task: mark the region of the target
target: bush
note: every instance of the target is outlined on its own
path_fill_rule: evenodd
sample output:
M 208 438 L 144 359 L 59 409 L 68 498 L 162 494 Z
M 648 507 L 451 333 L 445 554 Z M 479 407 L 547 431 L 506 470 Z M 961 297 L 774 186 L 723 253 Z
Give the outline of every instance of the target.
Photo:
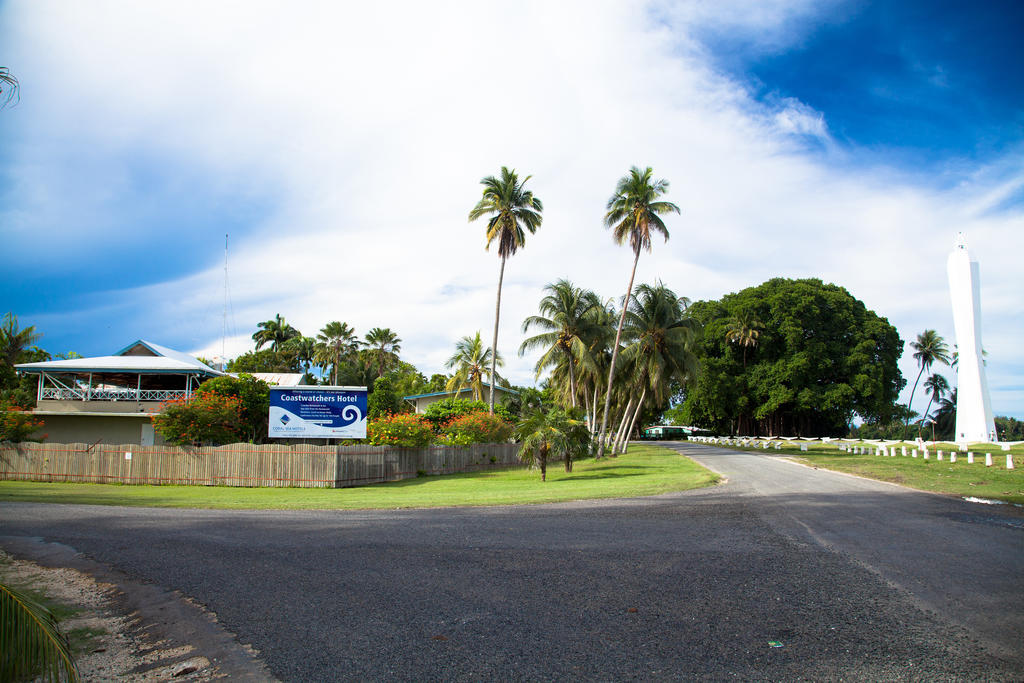
M 485 412 L 476 412 L 454 418 L 442 427 L 442 442 L 452 445 L 468 445 L 476 443 L 503 443 L 508 441 L 513 431 L 513 425 L 505 419 L 497 415 L 490 415 Z
M 389 414 L 370 421 L 367 430 L 367 437 L 371 445 L 385 445 L 411 448 L 428 446 L 433 440 L 434 436 L 430 423 L 425 420 L 422 415 L 412 414 Z
M 243 373 L 236 377 L 227 376 L 210 379 L 199 386 L 195 392 L 195 396 L 206 396 L 215 395 L 223 397 L 234 397 L 240 400 L 241 411 L 240 436 L 246 440 L 256 443 L 265 443 L 268 439 L 269 385 L 264 381 Z
M 449 398 L 433 403 L 427 407 L 423 415 L 433 426 L 436 432 L 441 433 L 446 425 L 456 418 L 475 413 L 488 413 L 488 404 L 483 401 L 474 401 L 467 399 Z M 513 416 L 505 405 L 495 405 L 495 415 L 500 416 L 506 420 L 511 421 Z
M 43 426 L 43 422 L 35 417 L 28 411 L 18 406 L 4 401 L 0 401 L 0 442 L 6 441 L 17 442 L 32 440 L 29 436 Z
M 205 442 L 220 444 L 237 442 L 246 431 L 241 398 L 234 396 L 224 396 L 212 393 L 194 395 L 191 399 L 180 399 L 165 403 L 161 413 L 151 417 L 156 431 L 169 443 L 177 445 L 199 445 Z
M 400 412 L 401 405 L 390 381 L 387 377 L 379 377 L 374 381 L 372 389 L 368 397 L 368 418 L 373 419 L 378 418 L 388 414 L 392 414 Z

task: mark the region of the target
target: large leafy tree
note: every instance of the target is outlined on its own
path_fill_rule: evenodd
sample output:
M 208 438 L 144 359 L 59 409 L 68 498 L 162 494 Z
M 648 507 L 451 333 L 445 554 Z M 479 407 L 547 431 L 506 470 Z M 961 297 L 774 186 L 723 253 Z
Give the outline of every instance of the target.
M 520 181 L 516 171 L 502 166 L 500 177 L 488 176 L 480 181 L 483 186 L 482 197 L 467 217 L 471 222 L 487 215 L 486 247 L 488 251 L 495 242 L 501 262 L 497 292 L 493 340 L 491 348 L 497 351 L 497 347 L 503 278 L 506 260 L 525 244 L 525 235 L 527 231 L 532 234 L 539 228 L 542 222 L 543 203 L 524 187 L 531 176 L 527 176 Z M 498 356 L 496 352 L 491 359 L 491 385 L 489 395 L 489 411 L 493 415 L 494 405 L 495 364 Z
M 350 359 L 359 348 L 362 343 L 357 337 L 355 331 L 346 323 L 338 321 L 333 321 L 326 324 L 320 331 L 317 337 L 317 342 L 314 354 L 314 361 L 322 367 L 331 367 L 331 384 L 338 385 L 339 371 L 342 359 Z
M 929 329 L 919 334 L 916 339 L 909 344 L 914 351 L 913 356 L 920 368 L 908 400 L 908 408 L 911 407 L 918 383 L 924 372 L 930 369 L 933 364 L 937 362 L 948 366 L 951 361 L 950 351 L 943 338 L 934 330 Z M 906 433 L 909 423 L 909 419 L 905 422 L 903 438 L 906 438 Z
M 841 287 L 814 279 L 793 280 L 777 278 L 714 301 L 696 302 L 688 312 L 702 324 L 705 331 L 696 351 L 702 368 L 695 384 L 684 389 L 683 421 L 727 434 L 739 430 L 768 435 L 831 436 L 846 434 L 854 414 L 869 422 L 888 423 L 896 414 L 895 400 L 905 384 L 897 365 L 904 346 L 895 328 Z M 741 311 L 749 311 L 766 325 L 759 337 L 758 352 L 745 368 L 730 348 L 724 330 Z
M 667 228 L 661 216 L 668 213 L 680 213 L 679 207 L 673 203 L 659 199 L 668 191 L 669 181 L 662 179 L 652 180 L 653 172 L 651 167 L 642 170 L 635 166 L 618 181 L 615 192 L 607 202 L 605 220 L 606 226 L 612 229 L 614 239 L 620 246 L 628 241 L 634 255 L 634 260 L 612 351 L 608 374 L 604 411 L 600 431 L 601 436 L 598 457 L 603 456 L 605 447 L 604 435 L 607 428 L 616 365 L 627 308 L 631 294 L 640 252 L 644 250 L 650 252 L 652 232 L 661 234 L 667 242 L 669 235 Z
M 505 384 L 505 379 L 495 372 L 494 368 L 504 366 L 501 357 L 492 353 L 492 349 L 483 346 L 479 330 L 473 337 L 465 336 L 456 343 L 456 350 L 446 363 L 446 368 L 454 370 L 452 377 L 447 382 L 445 390 L 454 394 L 467 386 L 472 390 L 473 400 L 483 400 L 483 379 L 490 369 L 490 377 Z M 490 407 L 490 413 L 493 414 L 493 403 Z
M 274 319 L 258 323 L 259 330 L 251 336 L 258 350 L 268 343 L 273 351 L 279 351 L 288 340 L 301 336 L 300 332 L 286 322 L 280 314 L 276 314 Z
M 546 368 L 564 366 L 567 370 L 569 386 L 569 402 L 572 407 L 577 407 L 577 368 L 596 368 L 587 342 L 594 335 L 593 328 L 597 323 L 595 313 L 603 304 L 594 292 L 575 287 L 567 280 L 563 279 L 545 287 L 546 294 L 539 303 L 539 315 L 527 317 L 521 326 L 524 333 L 532 327 L 539 328 L 542 332 L 523 341 L 519 350 L 520 355 L 538 348 L 545 350 L 535 367 L 538 378 Z
M 389 328 L 374 327 L 367 333 L 365 343 L 368 348 L 368 359 L 376 368 L 378 377 L 383 376 L 386 371 L 398 363 L 402 340 Z

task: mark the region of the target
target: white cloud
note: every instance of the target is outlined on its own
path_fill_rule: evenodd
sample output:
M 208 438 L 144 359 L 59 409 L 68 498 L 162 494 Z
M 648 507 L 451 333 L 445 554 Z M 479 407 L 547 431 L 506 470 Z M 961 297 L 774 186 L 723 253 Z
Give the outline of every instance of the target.
M 1023 181 L 1019 170 L 994 182 L 981 172 L 965 186 L 943 191 L 889 169 L 856 167 L 805 153 L 793 136 L 829 139 L 825 117 L 795 99 L 766 105 L 751 99 L 743 86 L 718 73 L 695 46 L 693 29 L 738 30 L 778 47 L 793 36 L 793 25 L 823 11 L 816 3 L 754 3 L 737 7 L 715 3 L 654 4 L 646 14 L 629 2 L 328 4 L 294 8 L 276 3 L 214 4 L 13 2 L 0 11 L 1 38 L 20 59 L 24 89 L 19 120 L 28 141 L 51 141 L 46 154 L 17 149 L 11 164 L 25 169 L 25 205 L 53 205 L 54 216 L 69 216 L 75 208 L 58 186 L 86 211 L 117 212 L 127 187 L 79 185 L 58 163 L 69 155 L 99 161 L 145 155 L 213 189 L 229 203 L 267 202 L 267 212 L 233 239 L 230 270 L 235 325 L 231 353 L 241 349 L 255 323 L 281 313 L 308 335 L 337 318 L 364 332 L 374 326 L 392 327 L 403 339 L 403 356 L 429 374 L 439 370 L 459 337 L 480 330 L 490 339 L 499 260 L 483 250 L 483 224 L 467 224 L 466 214 L 479 196 L 478 179 L 507 165 L 534 176 L 529 185 L 546 203 L 544 226 L 507 265 L 499 345 L 512 381 L 531 382 L 533 358 L 518 359 L 519 324 L 533 310 L 545 284 L 564 276 L 607 297 L 620 297 L 632 258 L 602 227 L 603 206 L 616 181 L 635 163 L 673 181 L 669 195 L 684 211 L 669 221 L 672 238 L 641 257 L 637 281 L 661 280 L 692 299 L 720 296 L 775 276 L 817 277 L 843 285 L 898 327 L 906 340 L 928 327 L 953 338 L 943 264 L 957 230 L 966 230 L 983 269 L 986 344 L 992 355 L 993 385 L 1022 384 L 1020 277 L 1016 264 L 1023 238 L 1020 212 L 992 215 L 988 208 Z M 141 290 L 112 294 L 148 330 L 195 329 L 192 347 L 212 356 L 220 352 L 222 274 L 219 265 Z M 1024 391 L 999 394 L 1005 412 L 1024 413 Z M 55 219 L 52 229 L 71 246 L 85 240 Z M 220 253 L 224 233 L 210 234 L 209 251 Z

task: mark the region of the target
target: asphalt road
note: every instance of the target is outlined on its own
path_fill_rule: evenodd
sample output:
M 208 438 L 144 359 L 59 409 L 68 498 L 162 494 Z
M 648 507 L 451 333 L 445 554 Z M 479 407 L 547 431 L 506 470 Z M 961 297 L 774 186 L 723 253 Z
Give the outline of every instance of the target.
M 0 505 L 0 544 L 17 552 L 18 540 L 29 536 L 66 545 L 130 579 L 179 591 L 215 613 L 223 627 L 257 649 L 270 672 L 283 680 L 554 680 L 699 679 L 724 680 L 1021 680 L 1024 674 L 1024 518 L 1019 510 L 991 508 L 795 465 L 779 458 L 679 443 L 675 447 L 730 479 L 720 487 L 652 498 L 519 507 L 359 512 L 245 512 L 18 504 Z

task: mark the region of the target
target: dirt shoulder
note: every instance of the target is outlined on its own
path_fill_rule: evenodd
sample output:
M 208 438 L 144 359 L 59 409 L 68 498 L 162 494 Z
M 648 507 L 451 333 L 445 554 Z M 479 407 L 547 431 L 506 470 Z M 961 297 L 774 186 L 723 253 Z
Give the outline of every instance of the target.
M 239 643 L 217 623 L 215 616 L 182 596 L 155 586 L 136 583 L 75 553 L 71 548 L 35 539 L 0 537 L 0 580 L 41 596 L 60 619 L 60 629 L 69 636 L 82 680 L 165 681 L 209 681 L 219 679 L 263 681 L 274 680 L 252 649 Z

